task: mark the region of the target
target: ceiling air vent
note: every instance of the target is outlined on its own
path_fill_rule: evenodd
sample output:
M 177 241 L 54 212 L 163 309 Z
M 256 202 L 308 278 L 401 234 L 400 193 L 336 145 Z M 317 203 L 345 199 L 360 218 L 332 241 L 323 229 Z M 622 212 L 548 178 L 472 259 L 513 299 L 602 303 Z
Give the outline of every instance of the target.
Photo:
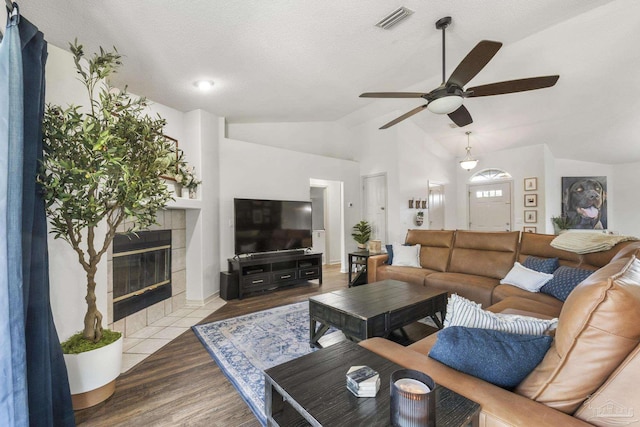
M 405 7 L 400 7 L 392 12 L 374 25 L 383 29 L 388 29 L 402 21 L 412 14 L 413 14 L 413 11 Z

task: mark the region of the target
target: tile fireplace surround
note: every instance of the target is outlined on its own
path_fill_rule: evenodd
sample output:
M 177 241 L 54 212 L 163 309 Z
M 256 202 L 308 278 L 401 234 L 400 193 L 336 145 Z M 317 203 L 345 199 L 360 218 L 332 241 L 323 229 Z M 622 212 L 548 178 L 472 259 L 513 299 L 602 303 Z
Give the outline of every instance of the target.
M 107 281 L 108 299 L 107 322 L 110 329 L 124 333 L 122 368 L 120 372 L 125 372 L 200 321 L 227 303 L 217 296 L 211 298 L 202 305 L 193 306 L 186 301 L 186 211 L 182 209 L 169 209 L 158 212 L 157 221 L 160 225 L 151 226 L 149 230 L 171 230 L 172 249 L 171 256 L 172 295 L 169 299 L 159 302 L 115 322 L 113 320 L 113 295 L 112 252 L 110 247 L 107 257 L 108 276 Z M 124 223 L 118 231 L 124 233 L 125 227 Z
M 141 310 L 115 322 L 113 320 L 113 276 L 112 272 L 113 264 L 111 247 L 108 253 L 107 260 L 107 269 L 108 273 L 107 282 L 107 322 L 109 328 L 123 333 L 126 338 L 185 307 L 186 303 L 186 226 L 185 209 L 171 209 L 158 212 L 157 220 L 160 225 L 151 226 L 150 230 L 171 230 L 172 247 L 171 252 L 171 270 L 172 292 L 171 297 Z M 126 229 L 124 223 L 118 231 L 122 232 Z

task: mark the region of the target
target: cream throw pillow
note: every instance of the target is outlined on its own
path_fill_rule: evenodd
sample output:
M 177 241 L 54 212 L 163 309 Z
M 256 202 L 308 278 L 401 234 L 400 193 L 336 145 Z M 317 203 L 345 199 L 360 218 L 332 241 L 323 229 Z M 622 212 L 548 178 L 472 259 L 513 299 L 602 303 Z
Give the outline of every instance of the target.
M 392 266 L 402 266 L 415 267 L 420 268 L 420 244 L 410 246 L 406 246 L 398 244 L 393 244 L 393 257 Z
M 500 284 L 510 284 L 530 292 L 539 292 L 540 288 L 554 277 L 553 274 L 542 273 L 525 267 L 516 261 L 513 267 L 506 276 L 505 278 L 500 281 Z

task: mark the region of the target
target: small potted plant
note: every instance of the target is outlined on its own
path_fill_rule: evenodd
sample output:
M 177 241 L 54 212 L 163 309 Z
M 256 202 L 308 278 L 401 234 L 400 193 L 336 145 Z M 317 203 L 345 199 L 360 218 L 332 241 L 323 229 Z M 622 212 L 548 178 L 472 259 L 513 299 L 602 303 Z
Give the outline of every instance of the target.
M 77 259 L 86 273 L 86 311 L 82 331 L 63 344 L 72 395 L 83 395 L 83 399 L 74 399 L 74 409 L 91 406 L 109 397 L 114 392 L 115 378 L 119 375 L 122 349 L 121 333 L 104 331 L 102 323 L 103 317 L 96 305 L 96 274 L 98 265 L 111 244 L 118 228 L 127 217 L 130 231 L 144 229 L 155 223 L 157 211 L 166 206 L 171 197 L 160 176 L 167 173 L 167 157 L 171 146 L 162 133 L 165 121 L 161 117 L 151 118 L 146 115 L 147 102 L 144 98 L 132 99 L 125 90 L 121 91 L 111 86 L 106 80 L 121 64 L 118 51 L 109 52 L 102 49 L 86 59 L 82 46 L 76 42 L 70 45 L 79 79 L 86 89 L 88 103 L 87 107 L 47 105 L 43 120 L 43 142 L 44 154 L 38 179 L 43 191 L 51 233 L 69 243 L 77 255 Z M 95 390 L 99 398 L 88 397 L 87 394 Z
M 554 234 L 558 235 L 566 230 L 571 229 L 575 223 L 572 219 L 565 215 L 561 215 L 559 216 L 552 216 L 551 219 L 554 229 Z
M 353 226 L 352 231 L 352 236 L 357 243 L 359 249 L 365 249 L 367 243 L 370 239 L 372 230 L 370 225 L 366 220 L 361 220 L 360 222 Z

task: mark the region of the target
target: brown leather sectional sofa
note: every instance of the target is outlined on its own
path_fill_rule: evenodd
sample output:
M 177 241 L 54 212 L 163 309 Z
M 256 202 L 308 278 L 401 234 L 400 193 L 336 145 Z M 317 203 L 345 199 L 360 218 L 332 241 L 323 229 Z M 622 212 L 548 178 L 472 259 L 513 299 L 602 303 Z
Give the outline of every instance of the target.
M 426 356 L 437 339 L 437 333 L 406 347 L 382 338 L 375 338 L 361 342 L 363 346 L 403 366 L 425 372 L 439 383 L 481 404 L 480 426 L 522 426 L 623 425 L 640 426 L 640 335 L 640 259 L 640 242 L 622 242 L 609 251 L 581 255 L 552 248 L 549 243 L 556 236 L 516 232 L 488 233 L 460 231 L 409 230 L 405 243 L 421 245 L 421 268 L 384 265 L 387 255 L 369 257 L 368 272 L 369 282 L 392 279 L 445 290 L 479 302 L 490 311 L 521 314 L 543 318 L 560 317 L 553 344 L 538 367 L 512 392 L 448 367 Z M 499 283 L 517 260 L 521 262 L 529 255 L 546 258 L 558 257 L 561 265 L 597 270 L 573 290 L 564 303 L 546 294 L 528 292 L 514 286 Z

